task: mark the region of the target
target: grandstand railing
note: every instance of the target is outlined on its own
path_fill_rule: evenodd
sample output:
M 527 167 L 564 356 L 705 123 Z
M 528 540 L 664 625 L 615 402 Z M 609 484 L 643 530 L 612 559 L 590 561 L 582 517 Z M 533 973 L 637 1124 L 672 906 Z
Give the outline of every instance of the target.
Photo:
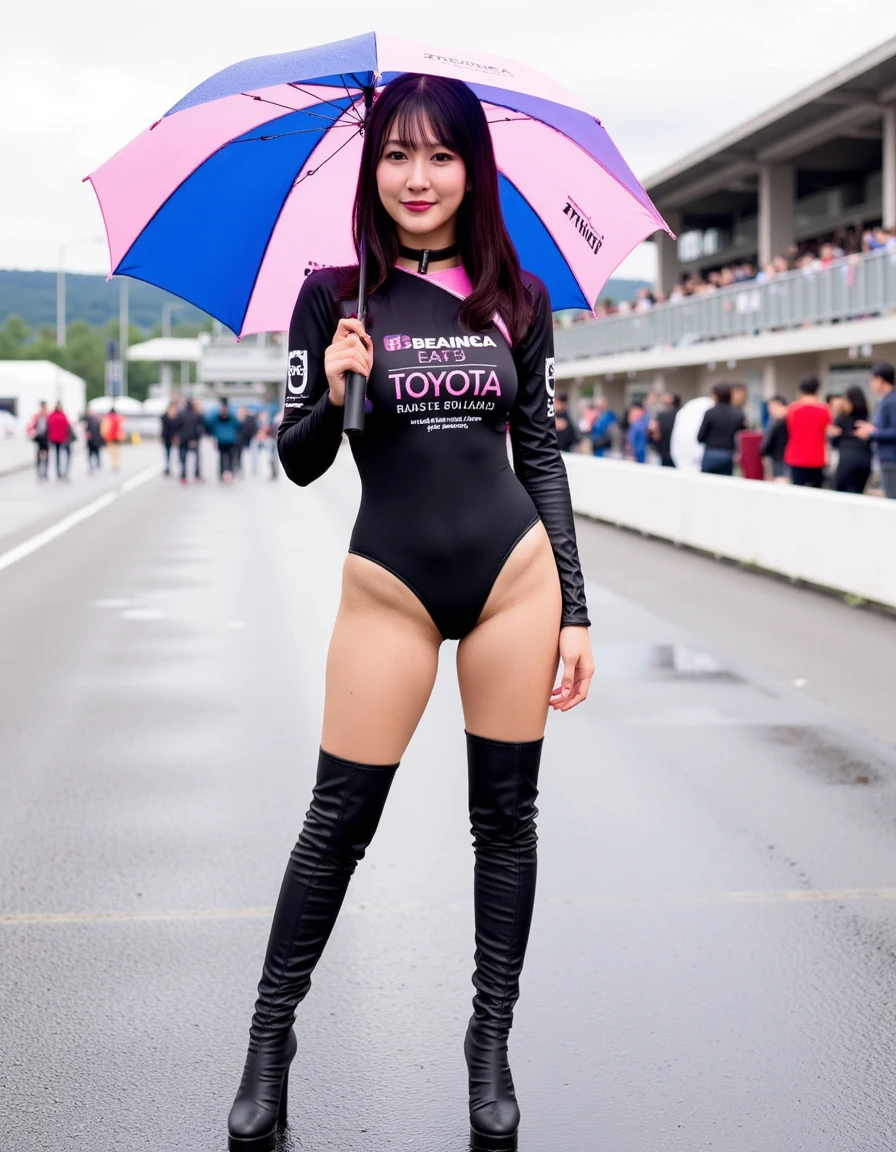
M 714 292 L 659 304 L 644 312 L 633 312 L 559 327 L 555 332 L 556 357 L 562 361 L 667 347 L 681 347 L 703 341 L 879 315 L 896 309 L 896 251 L 881 249 L 872 253 L 843 258 L 824 268 L 784 273 L 767 282 L 746 281 Z

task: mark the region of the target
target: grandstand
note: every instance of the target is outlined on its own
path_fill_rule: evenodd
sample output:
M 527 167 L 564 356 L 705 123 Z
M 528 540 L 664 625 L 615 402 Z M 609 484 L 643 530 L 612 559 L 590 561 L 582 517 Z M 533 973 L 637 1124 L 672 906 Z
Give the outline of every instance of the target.
M 557 376 L 573 398 L 604 395 L 616 408 L 655 390 L 672 390 L 686 399 L 705 392 L 718 380 L 737 378 L 746 384 L 754 414 L 761 399 L 777 392 L 793 397 L 799 377 L 809 372 L 819 376 L 826 391 L 839 391 L 853 383 L 866 383 L 872 360 L 896 358 L 896 37 L 645 180 L 646 189 L 678 238 L 657 233 L 657 282 L 632 305 L 597 304 L 598 319 L 575 318 L 559 326 L 556 335 Z

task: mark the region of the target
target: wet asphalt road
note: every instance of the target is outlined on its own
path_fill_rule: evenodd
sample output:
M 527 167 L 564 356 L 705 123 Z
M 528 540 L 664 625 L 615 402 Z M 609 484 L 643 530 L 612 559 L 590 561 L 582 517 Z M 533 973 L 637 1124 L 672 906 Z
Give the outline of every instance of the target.
M 311 791 L 322 707 L 324 658 L 358 488 L 345 459 L 322 481 L 304 493 L 282 480 L 182 488 L 153 477 L 0 574 L 0 1050 L 0 1151 L 93 1150 L 223 1152 L 226 1116 L 239 1076 L 270 911 Z M 601 585 L 601 527 L 581 524 L 599 670 L 588 706 L 550 719 L 541 787 L 539 900 L 510 1053 L 523 1113 L 520 1152 L 873 1152 L 896 1147 L 896 750 L 748 661 L 675 624 L 675 600 L 666 614 Z M 282 1150 L 464 1152 L 467 1128 L 462 1038 L 472 993 L 472 852 L 466 815 L 463 726 L 447 643 L 435 695 L 398 775 L 379 833 L 351 887 L 347 905 L 300 1014 L 300 1051 L 291 1082 L 291 1128 Z M 22 474 L 0 481 L 0 556 L 100 492 L 83 481 L 64 495 Z M 837 662 L 850 618 L 833 614 L 827 658 Z M 153 446 L 128 452 L 122 479 L 154 463 Z M 669 547 L 659 557 L 673 589 L 682 555 Z M 674 595 L 702 597 L 699 575 Z M 880 618 L 879 624 L 896 642 L 896 621 Z M 884 669 L 859 668 L 870 684 Z

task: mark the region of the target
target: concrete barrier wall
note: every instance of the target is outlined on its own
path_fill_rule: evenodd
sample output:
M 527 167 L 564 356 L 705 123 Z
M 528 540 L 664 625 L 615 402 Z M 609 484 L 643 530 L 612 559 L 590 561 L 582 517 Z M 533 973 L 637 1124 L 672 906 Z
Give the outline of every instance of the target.
M 573 505 L 576 512 L 826 588 L 896 608 L 896 501 L 731 478 L 699 475 L 620 461 L 565 454 Z
M 34 444 L 28 440 L 17 438 L 5 438 L 0 440 L 0 476 L 34 464 L 36 450 Z

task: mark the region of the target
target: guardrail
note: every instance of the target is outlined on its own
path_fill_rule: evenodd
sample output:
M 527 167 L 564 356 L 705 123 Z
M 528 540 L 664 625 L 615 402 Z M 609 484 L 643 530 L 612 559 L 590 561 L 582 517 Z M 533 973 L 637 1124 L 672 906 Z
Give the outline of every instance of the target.
M 574 510 L 582 514 L 824 588 L 896 608 L 896 501 L 753 481 L 682 472 L 628 462 L 564 454 Z
M 655 305 L 646 312 L 612 316 L 556 329 L 555 350 L 558 362 L 663 347 L 683 346 L 700 341 L 853 318 L 875 316 L 896 309 L 896 252 L 883 249 L 863 255 L 843 258 L 824 268 L 785 273 L 761 284 L 751 280 L 713 292 Z

